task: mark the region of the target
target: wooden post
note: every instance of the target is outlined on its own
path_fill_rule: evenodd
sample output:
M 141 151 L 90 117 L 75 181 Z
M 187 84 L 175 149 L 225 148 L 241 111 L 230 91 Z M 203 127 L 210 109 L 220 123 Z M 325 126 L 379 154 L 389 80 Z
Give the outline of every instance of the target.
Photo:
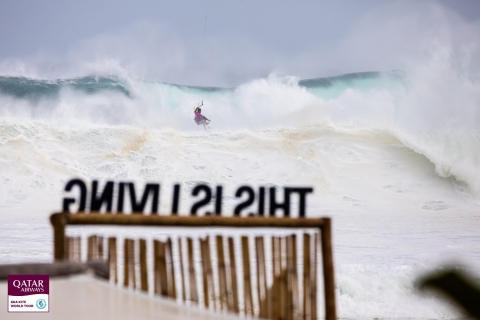
M 232 269 L 231 271 L 232 266 L 229 258 L 228 241 L 228 237 L 227 239 L 227 248 L 225 254 L 224 252 L 225 259 L 225 263 L 226 283 L 227 305 L 227 311 L 232 312 L 233 314 L 234 310 L 233 292 L 232 289 Z
M 280 319 L 286 319 L 287 295 L 287 284 L 286 269 L 283 265 L 285 255 L 284 252 L 285 246 L 284 241 L 285 243 L 285 238 L 280 237 L 279 240 L 279 253 L 280 251 L 279 260 L 280 278 L 279 285 L 280 297 L 279 302 L 280 300 L 279 307 L 280 315 Z
M 157 295 L 161 295 L 161 284 L 160 265 L 159 261 L 160 259 L 160 251 L 159 246 L 160 248 L 160 241 L 155 239 L 153 243 L 154 245 L 153 257 L 154 261 L 154 294 Z
M 141 287 L 140 289 L 145 292 L 148 292 L 148 277 L 147 256 L 147 247 L 146 240 L 144 239 L 140 239 L 139 241 L 140 265 L 140 281 Z
M 98 260 L 98 255 L 99 257 L 98 251 L 99 247 L 98 245 L 99 239 L 98 235 L 94 235 L 93 238 L 93 260 Z
M 53 227 L 54 235 L 54 261 L 60 261 L 65 259 L 65 228 L 67 221 L 66 214 L 62 213 L 57 213 L 59 214 L 54 214 L 50 217 L 50 221 Z
M 304 271 L 303 276 L 303 285 L 304 289 L 303 300 L 304 298 L 303 305 L 303 319 L 307 319 L 311 318 L 311 285 L 310 272 L 311 268 L 310 253 L 310 235 L 305 232 L 303 239 L 303 267 Z
M 269 299 L 268 294 L 268 290 L 266 280 L 265 253 L 264 246 L 264 236 L 259 236 L 255 238 L 256 255 L 257 265 L 257 289 L 258 293 L 259 315 L 260 318 L 268 318 L 268 301 Z
M 205 240 L 206 258 L 206 264 L 207 280 L 207 284 L 209 287 L 210 299 L 213 303 L 213 306 L 215 310 L 217 306 L 215 291 L 213 276 L 212 261 L 210 251 L 210 243 L 208 235 Z
M 228 240 L 229 260 L 230 268 L 230 272 L 231 288 L 233 299 L 233 310 L 230 310 L 237 314 L 239 313 L 239 308 L 238 289 L 237 282 L 236 265 L 235 258 L 234 245 L 234 241 L 232 237 L 229 237 Z
M 135 271 L 134 256 L 135 258 L 134 240 L 130 239 L 125 239 L 124 246 L 124 286 L 126 287 L 130 287 L 130 284 L 134 289 L 136 286 Z
M 244 305 L 245 315 L 247 316 L 249 315 L 253 317 L 254 315 L 252 295 L 251 277 L 250 268 L 250 258 L 249 251 L 248 236 L 241 236 L 242 246 L 243 269 L 244 279 Z
M 226 272 L 225 259 L 223 243 L 223 237 L 217 234 L 216 238 L 216 242 L 218 262 L 219 289 L 220 301 L 220 310 L 227 310 L 228 306 L 228 296 L 227 285 Z
M 97 259 L 104 260 L 104 247 L 103 243 L 104 241 L 102 236 L 97 236 Z
M 293 298 L 293 280 L 294 272 L 293 249 L 293 242 L 292 235 L 286 237 L 286 280 L 286 320 L 293 320 L 294 311 Z
M 111 237 L 109 238 L 108 239 L 108 259 L 109 271 L 109 278 L 112 279 L 112 272 L 113 274 L 113 282 L 116 284 L 118 282 L 117 267 L 117 256 L 116 239 L 115 237 Z
M 168 295 L 167 271 L 166 262 L 166 254 L 165 249 L 166 245 L 164 242 L 160 241 L 158 243 L 158 261 L 159 265 L 160 281 L 161 294 L 163 297 L 167 297 Z
M 295 319 L 297 319 L 302 307 L 300 303 L 299 296 L 298 270 L 297 250 L 297 246 L 296 235 L 294 234 L 290 237 L 292 237 L 292 260 L 293 264 L 292 275 L 292 301 L 294 316 Z
M 323 264 L 324 286 L 326 303 L 325 309 L 326 313 L 326 319 L 332 320 L 336 318 L 335 288 L 334 277 L 334 269 L 333 262 L 331 225 L 331 218 L 324 218 L 324 225 L 321 229 L 322 248 Z
M 198 293 L 196 281 L 196 278 L 194 262 L 193 247 L 193 242 L 192 238 L 187 238 L 188 256 L 188 269 L 189 273 L 190 295 L 190 300 L 195 303 L 198 303 Z
M 180 276 L 181 280 L 182 296 L 182 301 L 186 302 L 186 295 L 185 280 L 185 276 L 183 260 L 182 238 L 178 238 L 179 259 L 180 265 Z
M 280 318 L 281 299 L 280 289 L 280 285 L 281 263 L 280 238 L 276 237 L 272 237 L 272 264 L 273 282 L 271 290 L 271 310 L 269 310 L 269 318 L 276 319 Z
M 92 235 L 87 238 L 87 261 L 91 261 L 95 259 L 95 244 L 96 236 L 94 235 Z
M 128 243 L 129 241 L 130 240 L 126 239 L 124 241 L 124 287 L 127 287 L 128 289 L 129 283 L 129 273 L 130 269 L 129 260 L 130 253 L 129 252 L 129 247 Z
M 167 241 L 166 251 L 167 261 L 167 267 L 168 289 L 168 296 L 173 299 L 176 299 L 176 283 L 175 279 L 174 262 L 173 257 L 172 242 L 170 238 L 168 238 Z
M 201 262 L 203 272 L 202 272 L 204 300 L 204 305 L 208 310 L 210 297 L 209 294 L 208 273 L 207 268 L 208 270 L 207 263 L 207 255 L 206 251 L 208 250 L 206 243 L 206 240 L 200 239 Z
M 132 238 L 129 242 L 129 249 L 130 255 L 129 259 L 130 267 L 130 273 L 132 280 L 132 288 L 136 288 L 136 278 L 135 259 L 135 242 Z
M 317 244 L 319 240 L 318 233 L 315 233 L 313 237 L 313 257 L 311 275 L 311 290 L 312 294 L 311 301 L 312 305 L 311 307 L 312 319 L 317 319 L 317 283 L 318 255 L 318 246 Z

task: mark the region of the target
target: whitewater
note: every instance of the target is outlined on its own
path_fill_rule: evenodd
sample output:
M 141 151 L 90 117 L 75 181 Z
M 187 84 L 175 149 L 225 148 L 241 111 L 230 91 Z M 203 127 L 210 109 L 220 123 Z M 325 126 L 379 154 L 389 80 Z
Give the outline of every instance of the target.
M 480 274 L 480 235 L 480 83 L 477 78 L 466 76 L 448 64 L 434 62 L 429 66 L 406 71 L 366 72 L 303 80 L 273 74 L 266 78 L 252 80 L 233 88 L 197 87 L 135 79 L 123 74 L 98 74 L 62 79 L 46 79 L 8 75 L 0 76 L 0 235 L 0 258 L 2 263 L 48 261 L 52 259 L 52 232 L 48 220 L 49 214 L 60 210 L 66 181 L 76 176 L 89 182 L 95 180 L 134 181 L 140 186 L 152 181 L 162 183 L 162 200 L 158 211 L 169 214 L 171 206 L 168 190 L 175 183 L 182 183 L 182 212 L 188 212 L 191 187 L 201 182 L 224 186 L 227 195 L 241 185 L 260 186 L 312 186 L 315 192 L 308 198 L 307 217 L 330 216 L 333 220 L 333 235 L 338 313 L 341 318 L 354 319 L 388 318 L 395 319 L 420 319 L 461 318 L 454 309 L 432 296 L 419 293 L 414 282 L 421 275 L 450 263 Z M 193 121 L 193 107 L 203 100 L 203 114 L 212 119 L 211 130 L 207 132 Z M 232 213 L 236 199 L 225 197 L 223 212 L 228 215 Z

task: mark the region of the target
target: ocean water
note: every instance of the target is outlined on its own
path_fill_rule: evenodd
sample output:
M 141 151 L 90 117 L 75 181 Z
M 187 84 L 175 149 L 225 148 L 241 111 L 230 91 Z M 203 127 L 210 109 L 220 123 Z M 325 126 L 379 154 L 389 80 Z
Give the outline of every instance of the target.
M 191 204 L 190 189 L 201 181 L 224 186 L 224 214 L 231 214 L 235 205 L 234 192 L 239 185 L 264 186 L 312 186 L 315 192 L 308 196 L 307 216 L 332 216 L 338 314 L 343 319 L 442 319 L 461 318 L 457 311 L 436 297 L 418 292 L 414 284 L 420 275 L 448 264 L 458 265 L 480 275 L 480 82 L 459 72 L 449 64 L 435 62 L 415 69 L 402 71 L 356 73 L 308 80 L 272 75 L 262 79 L 253 79 L 234 88 L 195 87 L 133 79 L 123 74 L 94 75 L 65 79 L 42 79 L 0 75 L 0 239 L 0 262 L 5 263 L 28 261 L 50 261 L 52 257 L 52 231 L 48 221 L 50 213 L 61 210 L 65 183 L 74 176 L 89 182 L 96 180 L 135 181 L 139 187 L 148 182 L 158 182 L 162 184 L 160 212 L 170 213 L 172 185 L 177 182 L 182 184 L 181 212 L 188 212 Z M 209 132 L 193 122 L 193 106 L 203 100 L 203 114 L 212 119 Z

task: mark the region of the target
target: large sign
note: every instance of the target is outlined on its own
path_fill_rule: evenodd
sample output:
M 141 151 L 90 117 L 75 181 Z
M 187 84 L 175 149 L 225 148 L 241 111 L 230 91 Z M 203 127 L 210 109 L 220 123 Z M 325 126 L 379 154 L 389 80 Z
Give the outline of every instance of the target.
M 124 209 L 128 204 L 133 214 L 141 214 L 147 212 L 157 215 L 160 196 L 161 185 L 157 183 L 148 183 L 144 186 L 142 195 L 138 194 L 134 182 L 118 182 L 108 181 L 100 188 L 99 182 L 95 180 L 91 183 L 91 187 L 89 191 L 86 183 L 79 179 L 71 179 L 65 186 L 65 191 L 71 195 L 77 190 L 78 197 L 67 196 L 63 200 L 63 212 L 72 212 L 72 207 L 76 207 L 78 212 L 99 212 L 103 210 L 109 213 L 115 212 L 119 214 L 124 213 Z M 290 216 L 291 210 L 292 197 L 298 197 L 298 213 L 300 217 L 306 217 L 306 209 L 307 195 L 313 192 L 313 187 L 283 187 L 283 200 L 279 200 L 276 187 L 261 187 L 255 188 L 248 186 L 240 186 L 235 193 L 235 198 L 240 199 L 234 209 L 233 215 L 239 216 L 243 214 L 252 215 L 266 215 L 275 216 L 277 211 L 281 211 L 285 217 Z M 223 191 L 223 186 L 212 187 L 205 184 L 198 184 L 192 190 L 191 195 L 195 200 L 190 209 L 190 215 L 196 215 L 198 211 L 204 207 L 213 205 L 213 214 L 222 215 Z M 175 216 L 179 212 L 181 185 L 176 183 L 173 187 L 171 213 Z M 245 212 L 256 203 L 255 212 Z M 150 202 L 150 209 L 146 206 Z M 265 211 L 268 206 L 268 212 Z

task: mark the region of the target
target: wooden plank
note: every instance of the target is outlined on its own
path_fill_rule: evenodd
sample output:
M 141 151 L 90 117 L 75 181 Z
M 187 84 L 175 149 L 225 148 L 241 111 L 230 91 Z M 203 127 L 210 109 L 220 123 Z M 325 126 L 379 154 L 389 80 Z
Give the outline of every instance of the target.
M 272 285 L 270 289 L 270 308 L 268 311 L 269 315 L 268 319 L 278 319 L 277 312 L 277 298 L 278 300 L 276 286 L 277 288 L 277 278 L 276 271 L 277 265 L 276 261 L 277 257 L 276 248 L 276 244 L 277 238 L 273 236 L 271 238 L 271 251 L 272 249 L 271 255 L 272 259 L 271 260 L 272 266 L 271 271 L 272 269 Z
M 219 289 L 220 301 L 220 310 L 228 310 L 228 296 L 227 285 L 226 270 L 224 250 L 223 241 L 223 237 L 217 234 L 216 239 L 216 243 L 218 262 Z
M 226 253 L 224 253 L 225 263 L 226 286 L 226 293 L 227 311 L 233 313 L 235 309 L 234 307 L 234 303 L 232 285 L 232 269 L 231 271 L 232 266 L 230 262 L 228 244 L 228 238 L 227 241 L 227 246 Z
M 292 235 L 286 236 L 286 280 L 286 320 L 293 320 L 294 313 L 293 298 L 293 280 L 294 272 L 293 249 L 293 242 Z
M 189 216 L 149 215 L 136 214 L 132 215 L 109 214 L 91 213 L 87 214 L 83 213 L 71 214 L 55 213 L 51 217 L 60 215 L 64 217 L 66 225 L 91 225 L 100 225 L 104 224 L 109 225 L 132 225 L 165 226 L 202 227 L 224 226 L 225 227 L 244 227 L 267 228 L 318 228 L 323 227 L 327 218 L 299 218 L 260 216 L 248 217 L 248 219 L 241 217 L 228 217 L 212 215 L 210 216 Z
M 280 279 L 281 267 L 280 244 L 280 238 L 276 237 L 272 237 L 272 275 L 273 281 L 270 298 L 271 298 L 271 308 L 269 311 L 269 318 L 274 319 L 280 319 L 281 298 L 280 291 Z
M 280 274 L 279 283 L 279 289 L 280 295 L 279 302 L 280 300 L 279 309 L 279 313 L 280 319 L 286 319 L 286 308 L 287 304 L 286 297 L 287 292 L 286 269 L 283 265 L 285 255 L 284 252 L 285 246 L 284 242 L 285 238 L 281 237 L 279 239 L 279 254 L 280 252 L 279 259 Z
M 140 239 L 139 241 L 140 267 L 140 282 L 141 286 L 140 289 L 145 292 L 148 292 L 148 277 L 147 256 L 147 247 L 146 240 L 144 239 Z
M 312 314 L 311 319 L 317 319 L 317 283 L 318 255 L 318 247 L 317 242 L 318 244 L 319 238 L 318 233 L 315 233 L 313 237 L 312 263 L 311 276 L 311 287 L 312 285 L 311 292 L 312 292 L 311 301 L 312 306 L 311 307 L 311 312 Z
M 135 288 L 136 286 L 135 272 L 134 257 L 135 256 L 134 241 L 133 239 L 125 239 L 125 245 L 124 250 L 125 248 L 124 263 L 124 286 L 126 287 L 130 287 Z
M 180 267 L 181 290 L 182 292 L 181 300 L 184 302 L 186 301 L 186 295 L 185 280 L 185 276 L 183 260 L 183 251 L 182 238 L 178 238 L 179 259 Z
M 130 254 L 129 251 L 129 247 L 128 242 L 129 244 L 129 239 L 125 239 L 124 242 L 124 287 L 128 287 L 129 285 L 129 279 L 130 269 L 129 258 Z
M 287 303 L 288 305 L 287 298 L 287 280 L 286 282 L 287 276 L 287 272 L 286 268 L 282 267 L 281 271 L 280 280 L 280 319 L 287 319 Z M 284 256 L 286 255 L 281 254 Z
M 241 236 L 242 246 L 243 270 L 244 278 L 243 276 L 244 282 L 244 311 L 246 316 L 254 316 L 251 281 L 250 262 L 249 248 L 248 241 L 248 236 Z
M 268 291 L 266 279 L 265 252 L 264 245 L 264 236 L 256 236 L 255 239 L 256 256 L 257 264 L 257 290 L 258 294 L 259 316 L 261 318 L 268 318 L 268 302 L 269 298 L 268 295 Z
M 135 242 L 132 238 L 129 242 L 129 247 L 130 255 L 129 259 L 130 267 L 130 277 L 131 275 L 132 288 L 136 288 L 137 287 L 136 282 L 136 278 L 135 259 Z
M 99 247 L 100 237 L 97 235 L 93 235 L 93 256 L 93 260 L 99 260 Z
M 102 236 L 97 236 L 96 240 L 97 242 L 97 255 L 96 259 L 103 260 L 104 258 L 104 241 Z
M 161 281 L 160 270 L 159 261 L 160 259 L 159 254 L 160 256 L 159 249 L 160 244 L 159 246 L 160 241 L 156 239 L 153 242 L 154 247 L 153 250 L 154 270 L 154 294 L 157 295 L 161 295 Z
M 326 319 L 331 320 L 336 319 L 335 285 L 334 278 L 334 267 L 333 262 L 332 243 L 331 226 L 331 222 L 330 218 L 324 218 L 324 225 L 321 229 L 322 251 L 323 269 L 325 297 L 325 309 Z
M 305 233 L 303 237 L 303 271 L 304 269 L 303 276 L 303 285 L 304 289 L 303 298 L 303 319 L 311 319 L 311 281 L 310 272 L 311 268 L 310 251 L 310 234 Z
M 88 235 L 87 242 L 87 261 L 91 261 L 94 260 L 94 244 L 95 236 L 93 235 L 89 236 Z
M 187 238 L 188 260 L 189 283 L 190 287 L 190 301 L 194 303 L 198 303 L 198 291 L 197 287 L 195 270 L 194 261 L 193 246 L 193 242 L 192 238 Z
M 160 292 L 161 296 L 166 297 L 168 296 L 167 270 L 166 263 L 166 254 L 165 250 L 166 246 L 165 242 L 159 241 L 158 244 L 158 262 L 159 266 L 160 284 Z
M 230 269 L 230 274 L 231 290 L 233 303 L 232 312 L 238 314 L 239 312 L 239 307 L 238 290 L 237 279 L 236 266 L 234 246 L 234 239 L 231 237 L 229 237 L 228 240 L 229 261 Z
M 210 298 L 209 294 L 208 275 L 207 268 L 208 270 L 207 263 L 207 255 L 206 250 L 208 250 L 206 243 L 206 240 L 202 239 L 200 239 L 200 240 L 201 261 L 203 273 L 202 271 L 203 288 L 204 304 L 208 310 Z
M 108 263 L 110 272 L 109 275 L 110 279 L 112 279 L 115 284 L 118 282 L 117 259 L 117 251 L 116 238 L 114 237 L 109 237 L 108 240 Z
M 299 297 L 300 295 L 298 277 L 298 271 L 297 240 L 296 242 L 297 237 L 294 233 L 292 236 L 292 258 L 293 262 L 292 277 L 292 301 L 294 317 L 296 319 L 301 316 L 301 310 L 302 306 L 300 303 Z
M 177 292 L 176 291 L 176 285 L 173 255 L 172 242 L 170 238 L 167 239 L 166 250 L 167 264 L 168 292 L 168 296 L 173 299 L 176 299 Z
M 209 285 L 210 300 L 213 304 L 213 308 L 215 309 L 217 308 L 217 304 L 216 302 L 217 298 L 215 295 L 215 290 L 213 276 L 212 262 L 210 250 L 210 244 L 209 237 L 206 237 L 205 242 L 206 252 L 207 282 L 208 287 Z

